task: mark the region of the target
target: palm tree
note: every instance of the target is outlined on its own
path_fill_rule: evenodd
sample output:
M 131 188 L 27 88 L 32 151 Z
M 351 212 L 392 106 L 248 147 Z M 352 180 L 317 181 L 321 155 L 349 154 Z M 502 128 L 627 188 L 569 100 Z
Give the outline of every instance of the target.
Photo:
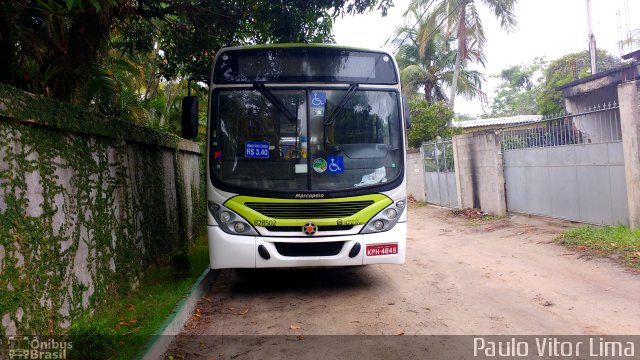
M 481 19 L 476 4 L 481 3 L 488 8 L 499 21 L 502 29 L 509 31 L 513 29 L 517 23 L 514 12 L 514 6 L 518 0 L 439 0 L 431 12 L 432 16 L 437 19 L 438 25 L 446 21 L 445 34 L 455 33 L 457 41 L 457 54 L 455 61 L 449 104 L 452 111 L 455 103 L 455 96 L 458 92 L 457 87 L 459 83 L 458 78 L 463 70 L 465 64 L 469 59 L 484 60 L 483 50 L 487 40 L 484 31 Z M 413 0 L 409 7 L 418 8 L 428 8 L 435 0 Z
M 406 26 L 396 29 L 396 34 L 392 43 L 398 47 L 396 58 L 401 71 L 401 78 L 405 95 L 415 95 L 421 87 L 424 91 L 424 96 L 427 103 L 431 104 L 437 101 L 448 101 L 446 90 L 452 87 L 456 54 L 451 45 L 455 42 L 455 37 L 437 26 L 435 16 L 427 16 L 424 20 L 420 19 L 418 29 L 410 28 Z M 469 99 L 477 97 L 483 99 L 487 96 L 481 91 L 481 83 L 484 79 L 483 75 L 477 71 L 473 71 L 463 68 L 457 80 L 456 93 Z M 410 8 L 407 13 L 412 13 L 415 18 L 418 10 Z M 471 58 L 472 53 L 467 52 L 470 62 L 478 59 Z M 484 57 L 478 56 L 479 61 L 483 61 Z
M 457 0 L 458 9 L 456 14 L 455 7 L 452 7 L 453 14 L 458 15 L 454 18 L 457 29 L 458 48 L 454 73 L 454 77 L 450 102 L 450 109 L 454 109 L 456 89 L 456 80 L 461 70 L 461 62 L 466 58 L 465 53 L 470 50 L 481 53 L 484 47 L 486 40 L 481 20 L 478 13 L 475 0 Z M 508 31 L 512 30 L 517 24 L 513 10 L 517 0 L 481 0 L 491 11 L 500 22 L 501 28 Z M 450 8 L 455 0 L 442 0 L 447 2 Z

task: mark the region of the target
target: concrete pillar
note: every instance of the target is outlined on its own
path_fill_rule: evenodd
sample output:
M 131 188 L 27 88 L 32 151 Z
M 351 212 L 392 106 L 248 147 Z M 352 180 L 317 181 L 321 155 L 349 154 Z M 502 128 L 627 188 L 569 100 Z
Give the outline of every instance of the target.
M 424 167 L 424 163 L 422 151 L 416 152 L 407 153 L 407 163 L 406 167 L 407 171 L 407 194 L 412 196 L 416 201 L 426 202 L 425 180 Z
M 464 209 L 465 201 L 464 196 L 464 192 L 462 188 L 462 177 L 461 175 L 463 170 L 461 167 L 461 159 L 460 152 L 458 148 L 460 142 L 459 140 L 460 136 L 452 136 L 452 145 L 454 161 L 454 173 L 456 180 L 456 190 L 458 209 Z M 464 165 L 468 165 L 468 163 L 464 162 Z
M 505 216 L 507 212 L 506 202 L 503 161 L 499 136 L 494 130 L 487 130 L 453 136 L 454 157 L 456 174 L 456 182 L 458 190 L 458 204 L 460 208 L 477 208 L 497 216 Z
M 636 229 L 640 228 L 640 81 L 634 81 L 618 85 L 618 94 L 623 147 L 626 185 L 627 189 L 629 220 L 629 228 Z

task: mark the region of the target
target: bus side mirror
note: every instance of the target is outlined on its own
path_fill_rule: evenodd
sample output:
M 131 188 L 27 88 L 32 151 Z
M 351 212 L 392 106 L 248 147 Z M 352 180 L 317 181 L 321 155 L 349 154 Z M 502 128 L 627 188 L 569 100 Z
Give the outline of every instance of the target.
M 196 139 L 198 132 L 198 96 L 185 96 L 182 100 L 181 128 L 181 133 L 183 138 L 188 139 Z
M 411 122 L 409 108 L 407 97 L 404 94 L 402 97 L 403 106 L 403 110 L 405 117 L 405 124 L 407 129 L 411 128 Z

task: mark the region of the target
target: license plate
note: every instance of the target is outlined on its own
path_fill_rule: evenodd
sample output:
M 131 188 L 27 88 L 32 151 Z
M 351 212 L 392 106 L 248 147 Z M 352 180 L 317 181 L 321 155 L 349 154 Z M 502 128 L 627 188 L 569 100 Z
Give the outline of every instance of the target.
M 382 244 L 378 245 L 368 245 L 366 248 L 366 256 L 370 256 L 393 255 L 398 253 L 398 244 Z

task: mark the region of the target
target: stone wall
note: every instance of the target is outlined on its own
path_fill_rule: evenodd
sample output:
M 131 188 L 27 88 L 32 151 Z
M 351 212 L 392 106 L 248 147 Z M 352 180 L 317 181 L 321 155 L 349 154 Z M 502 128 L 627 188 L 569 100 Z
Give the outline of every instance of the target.
M 135 287 L 142 272 L 151 264 L 168 262 L 172 256 L 185 250 L 194 233 L 204 227 L 206 204 L 202 152 L 199 145 L 134 124 L 88 112 L 74 106 L 31 95 L 0 84 L 0 334 L 62 333 L 79 314 L 113 296 L 126 293 Z

